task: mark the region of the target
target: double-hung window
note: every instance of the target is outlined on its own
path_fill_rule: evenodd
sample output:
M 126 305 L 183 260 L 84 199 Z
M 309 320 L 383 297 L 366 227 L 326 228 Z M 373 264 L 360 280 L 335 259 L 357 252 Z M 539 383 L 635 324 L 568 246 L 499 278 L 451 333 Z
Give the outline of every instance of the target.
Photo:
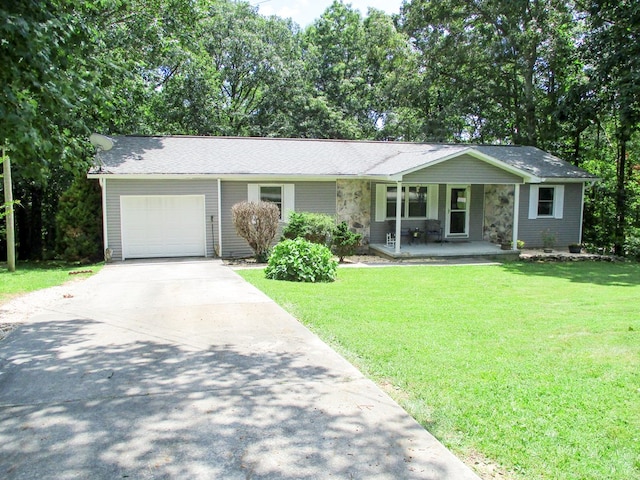
M 427 216 L 427 186 L 405 186 L 406 206 L 407 218 L 421 218 Z
M 264 186 L 260 185 L 259 188 L 259 197 L 260 201 L 269 202 L 276 204 L 279 210 L 280 214 L 280 219 L 282 219 L 282 214 L 283 206 L 282 201 L 283 197 L 282 190 L 282 186 Z
M 539 187 L 538 193 L 537 217 L 552 217 L 554 209 L 554 201 L 555 187 Z
M 294 184 L 248 184 L 247 200 L 251 202 L 268 201 L 277 205 L 280 213 L 280 220 L 286 222 L 291 212 L 295 210 L 295 189 Z
M 564 185 L 530 185 L 529 212 L 529 219 L 542 219 L 544 218 L 559 219 L 563 218 L 564 200 Z
M 378 221 L 396 218 L 396 207 L 400 207 L 401 218 L 408 219 L 418 219 L 429 218 L 430 213 L 433 217 L 434 207 L 437 211 L 437 186 L 433 185 L 403 185 L 398 196 L 398 187 L 395 185 L 389 185 L 377 184 L 376 219 Z

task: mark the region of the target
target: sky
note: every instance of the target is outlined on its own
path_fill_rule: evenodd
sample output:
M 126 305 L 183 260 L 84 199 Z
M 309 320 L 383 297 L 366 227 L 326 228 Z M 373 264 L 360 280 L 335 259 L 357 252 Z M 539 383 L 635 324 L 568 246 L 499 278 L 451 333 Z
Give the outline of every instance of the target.
M 283 18 L 291 18 L 303 28 L 309 25 L 321 15 L 333 2 L 333 0 L 250 0 L 251 4 L 258 7 L 260 14 L 267 16 L 272 15 L 276 15 Z M 402 0 L 345 0 L 344 4 L 351 4 L 354 9 L 359 10 L 362 15 L 366 16 L 369 6 L 384 11 L 389 14 L 395 14 L 399 13 Z

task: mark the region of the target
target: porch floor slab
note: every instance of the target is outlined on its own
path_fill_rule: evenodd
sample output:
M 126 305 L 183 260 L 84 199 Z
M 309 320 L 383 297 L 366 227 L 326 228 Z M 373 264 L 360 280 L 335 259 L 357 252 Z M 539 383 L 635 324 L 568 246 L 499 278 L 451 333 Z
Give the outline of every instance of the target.
M 405 259 L 451 258 L 480 257 L 496 260 L 513 260 L 518 258 L 520 252 L 517 250 L 502 250 L 500 245 L 494 244 L 489 242 L 475 241 L 454 241 L 456 242 L 431 243 L 401 244 L 400 253 L 396 253 L 394 246 L 388 246 L 385 244 L 370 244 L 369 247 L 371 253 L 387 258 L 400 260 Z

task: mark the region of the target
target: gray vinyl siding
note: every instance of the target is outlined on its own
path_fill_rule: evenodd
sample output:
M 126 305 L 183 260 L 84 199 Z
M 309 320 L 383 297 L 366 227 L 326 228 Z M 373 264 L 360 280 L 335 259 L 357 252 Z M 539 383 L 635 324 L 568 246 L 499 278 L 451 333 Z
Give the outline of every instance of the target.
M 232 258 L 249 257 L 254 253 L 245 240 L 237 235 L 232 219 L 231 209 L 234 204 L 248 200 L 248 187 L 246 182 L 228 182 L 222 181 L 221 186 L 222 251 L 220 255 L 224 258 Z
M 428 183 L 451 184 L 505 184 L 522 183 L 522 178 L 480 160 L 469 155 L 464 155 L 458 158 L 454 158 L 414 172 L 404 176 L 403 183 Z
M 231 210 L 233 204 L 248 200 L 248 188 L 249 182 L 238 182 L 222 181 L 222 250 L 221 257 L 226 258 L 239 258 L 252 256 L 253 252 L 245 240 L 238 236 L 232 221 Z M 329 182 L 297 182 L 294 187 L 295 201 L 294 207 L 297 212 L 325 213 L 334 216 L 336 212 L 336 184 L 334 180 Z M 274 242 L 279 241 L 281 234 L 280 228 Z M 285 181 L 277 183 L 291 183 Z
M 548 218 L 528 219 L 529 212 L 530 192 L 529 185 L 521 185 L 518 238 L 524 241 L 526 247 L 535 248 L 542 248 L 542 232 L 547 229 L 556 234 L 556 249 L 565 250 L 569 244 L 581 242 L 582 196 L 582 184 L 564 184 L 564 198 L 563 219 Z M 553 184 L 543 184 L 551 186 Z
M 122 260 L 122 234 L 121 230 L 120 197 L 126 195 L 205 195 L 206 239 L 206 254 L 208 258 L 214 255 L 214 243 L 213 234 L 217 229 L 217 185 L 216 180 L 149 180 L 109 179 L 105 181 L 106 191 L 107 245 L 112 251 L 113 260 Z
M 336 181 L 330 182 L 311 182 L 297 183 L 295 186 L 295 210 L 298 212 L 324 213 L 332 216 L 336 214 L 336 200 L 337 192 Z

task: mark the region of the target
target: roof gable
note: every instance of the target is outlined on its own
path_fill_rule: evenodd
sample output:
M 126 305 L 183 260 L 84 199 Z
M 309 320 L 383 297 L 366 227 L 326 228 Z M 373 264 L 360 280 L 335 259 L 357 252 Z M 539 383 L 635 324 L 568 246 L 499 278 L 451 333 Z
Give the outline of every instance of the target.
M 523 172 L 510 168 L 505 168 L 504 164 L 493 161 L 488 161 L 473 154 L 474 152 L 468 150 L 444 161 L 435 162 L 423 168 L 413 169 L 412 173 L 403 173 L 402 181 L 412 183 L 437 183 L 484 184 L 508 184 L 532 182 L 538 183 L 541 181 L 528 175 L 523 175 Z
M 379 172 L 381 173 L 390 169 L 397 169 L 406 166 L 410 166 L 409 168 L 395 172 L 391 175 L 401 178 L 421 170 L 429 169 L 446 162 L 466 156 L 470 156 L 517 177 L 529 182 L 540 182 L 539 178 L 525 170 L 521 169 L 499 160 L 476 149 L 476 148 L 464 145 L 456 145 L 446 149 L 442 148 L 433 148 L 423 151 L 407 153 L 402 153 L 369 171 L 368 173 Z

